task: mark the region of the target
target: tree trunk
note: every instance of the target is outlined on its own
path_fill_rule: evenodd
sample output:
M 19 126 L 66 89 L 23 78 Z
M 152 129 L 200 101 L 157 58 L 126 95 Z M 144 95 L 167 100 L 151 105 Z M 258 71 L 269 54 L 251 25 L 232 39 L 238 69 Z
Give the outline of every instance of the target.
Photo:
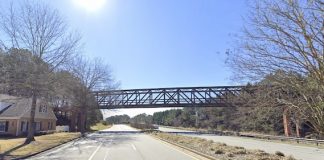
M 284 110 L 283 115 L 283 120 L 284 130 L 285 136 L 289 137 L 291 134 L 291 130 L 289 120 L 288 109 L 287 106 Z
M 37 97 L 35 93 L 33 91 L 32 100 L 32 104 L 30 114 L 29 124 L 28 133 L 27 137 L 25 141 L 25 144 L 29 144 L 30 142 L 35 141 L 34 137 L 35 131 L 35 115 L 36 109 Z
M 300 132 L 300 123 L 298 119 L 296 121 L 296 137 L 299 137 L 297 138 L 301 137 Z
M 82 112 L 81 111 L 80 124 L 80 131 L 82 136 L 85 136 L 86 128 L 87 115 L 87 111 L 86 107 L 81 110 Z

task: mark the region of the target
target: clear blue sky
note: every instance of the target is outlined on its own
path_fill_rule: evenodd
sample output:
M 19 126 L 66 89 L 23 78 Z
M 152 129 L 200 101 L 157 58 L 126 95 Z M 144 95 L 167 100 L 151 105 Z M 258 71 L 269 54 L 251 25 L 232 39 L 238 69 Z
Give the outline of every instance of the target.
M 227 85 L 234 84 L 229 80 L 231 73 L 224 63 L 226 56 L 224 51 L 232 47 L 231 40 L 231 34 L 237 33 L 242 27 L 242 17 L 246 12 L 246 4 L 244 0 L 137 0 L 106 0 L 106 3 L 101 8 L 94 12 L 89 12 L 78 6 L 71 0 L 54 0 L 52 5 L 58 8 L 72 26 L 82 33 L 85 44 L 85 53 L 94 57 L 100 57 L 110 64 L 113 70 L 114 77 L 121 82 L 121 88 L 125 89 L 134 88 L 172 87 L 183 86 L 204 86 Z
M 232 48 L 232 38 L 231 34 L 235 34 L 239 32 L 243 25 L 242 16 L 247 13 L 246 0 L 102 0 L 106 2 L 100 8 L 95 11 L 89 11 L 74 2 L 76 0 L 57 0 L 53 1 L 48 1 L 53 7 L 57 8 L 66 19 L 73 29 L 78 30 L 83 36 L 83 41 L 85 42 L 84 53 L 92 57 L 99 57 L 111 65 L 115 79 L 121 81 L 121 89 L 190 86 L 205 86 L 228 85 L 234 84 L 230 81 L 231 71 L 224 63 L 226 58 L 225 54 L 226 50 Z

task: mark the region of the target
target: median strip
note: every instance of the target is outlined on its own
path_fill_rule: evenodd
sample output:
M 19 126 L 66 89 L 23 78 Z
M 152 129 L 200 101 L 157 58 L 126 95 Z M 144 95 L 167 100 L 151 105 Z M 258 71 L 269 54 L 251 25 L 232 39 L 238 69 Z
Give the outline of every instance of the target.
M 291 155 L 286 157 L 280 152 L 282 154 L 270 154 L 265 152 L 261 150 L 249 150 L 242 147 L 234 146 L 229 146 L 223 143 L 219 143 L 201 138 L 170 134 L 157 132 L 150 133 L 152 136 L 171 144 L 182 148 L 195 153 L 206 158 L 213 159 L 228 159 L 235 160 L 248 159 L 255 160 L 259 159 L 280 160 L 296 160 Z
M 182 150 L 181 152 L 186 153 L 184 154 L 191 156 L 191 157 L 194 156 L 184 152 L 183 151 L 188 151 L 193 153 L 204 158 L 211 160 L 216 160 L 215 158 L 200 152 L 198 152 L 194 150 L 184 146 L 178 144 L 164 139 L 154 136 L 152 137 L 156 139 L 157 139 L 163 142 L 172 146 L 178 147 L 178 148 Z M 196 158 L 195 156 L 194 158 Z

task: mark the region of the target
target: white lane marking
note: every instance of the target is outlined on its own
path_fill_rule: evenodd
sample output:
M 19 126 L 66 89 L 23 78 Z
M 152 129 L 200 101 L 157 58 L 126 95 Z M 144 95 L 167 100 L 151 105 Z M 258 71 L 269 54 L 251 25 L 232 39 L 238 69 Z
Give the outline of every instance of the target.
M 94 146 L 85 146 L 84 148 L 86 149 L 96 147 Z
M 101 148 L 102 144 L 103 143 L 101 143 L 92 154 L 89 158 L 88 160 L 92 160 L 92 159 L 99 149 Z
M 172 149 L 182 153 L 196 160 L 200 160 L 198 158 L 194 157 L 194 156 L 184 152 L 184 151 L 181 150 L 177 148 L 176 149 L 174 145 L 173 147 L 173 145 L 163 141 L 156 138 L 154 139 L 156 140 L 168 147 Z M 193 154 L 195 154 L 194 152 Z
M 108 153 L 109 149 L 108 148 L 105 154 L 104 160 L 108 160 Z
M 136 151 L 137 150 L 134 144 L 131 144 L 131 145 L 134 151 L 135 150 Z
M 109 148 L 107 148 L 105 155 L 104 160 L 108 160 L 108 158 Z M 114 135 L 111 136 L 112 139 L 109 140 L 108 145 L 110 145 L 111 145 L 114 140 L 113 141 Z M 109 147 L 110 146 L 108 146 L 108 147 Z

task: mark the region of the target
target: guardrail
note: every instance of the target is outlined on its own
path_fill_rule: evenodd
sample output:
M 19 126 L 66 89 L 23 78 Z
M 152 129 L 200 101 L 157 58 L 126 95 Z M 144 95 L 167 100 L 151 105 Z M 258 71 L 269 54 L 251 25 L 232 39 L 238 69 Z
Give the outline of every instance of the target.
M 244 137 L 248 137 L 264 139 L 271 140 L 289 141 L 296 141 L 297 143 L 304 142 L 310 143 L 314 143 L 318 146 L 320 144 L 324 144 L 324 140 L 318 139 L 301 138 L 295 137 L 278 136 L 269 135 L 249 134 L 243 133 L 239 133 L 238 132 L 239 136 Z
M 315 146 L 320 146 L 318 145 L 323 144 L 324 146 L 324 140 L 320 139 L 316 139 L 302 138 L 295 137 L 277 136 L 271 135 L 255 134 L 239 132 L 227 131 L 204 131 L 200 130 L 194 131 L 195 130 L 190 130 L 190 132 L 183 132 L 179 131 L 175 132 L 167 132 L 165 133 L 184 134 L 204 134 L 221 135 L 232 136 L 245 137 L 270 140 L 290 141 L 294 141 L 298 143 L 302 143 L 300 142 L 307 143 L 313 143 L 317 145 Z M 173 128 L 177 129 L 179 128 L 168 126 L 161 126 L 164 127 Z

